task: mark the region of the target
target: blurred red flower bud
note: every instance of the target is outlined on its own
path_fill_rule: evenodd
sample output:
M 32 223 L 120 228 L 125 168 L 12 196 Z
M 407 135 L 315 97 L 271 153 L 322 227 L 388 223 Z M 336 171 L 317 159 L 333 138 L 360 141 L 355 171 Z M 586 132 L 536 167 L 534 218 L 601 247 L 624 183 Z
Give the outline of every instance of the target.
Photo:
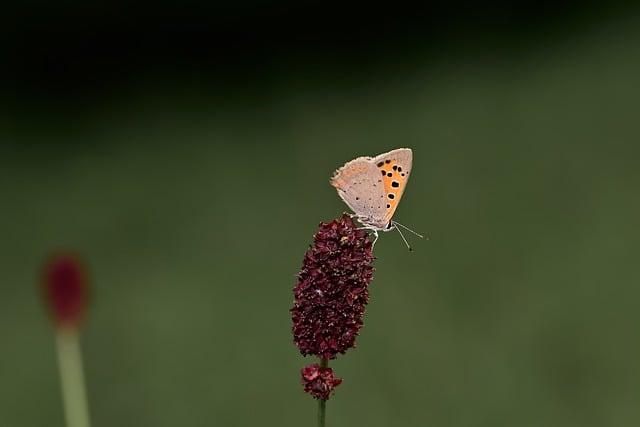
M 88 302 L 88 281 L 85 267 L 77 256 L 66 253 L 60 253 L 49 258 L 45 265 L 42 277 L 46 303 L 50 313 L 57 327 L 62 328 L 77 328 L 84 317 Z

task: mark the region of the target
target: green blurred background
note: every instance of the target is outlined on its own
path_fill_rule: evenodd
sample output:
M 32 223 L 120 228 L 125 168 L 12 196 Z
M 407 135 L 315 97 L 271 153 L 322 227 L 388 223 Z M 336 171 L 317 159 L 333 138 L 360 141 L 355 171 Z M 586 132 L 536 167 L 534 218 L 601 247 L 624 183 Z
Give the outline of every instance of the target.
M 179 7 L 164 3 L 11 5 L 2 32 L 5 60 L 0 121 L 1 268 L 0 327 L 0 427 L 64 425 L 52 332 L 38 294 L 38 273 L 46 256 L 60 247 L 81 252 L 90 266 L 94 299 L 82 337 L 93 426 L 314 426 L 316 405 L 299 384 L 299 369 L 306 363 L 292 343 L 289 312 L 296 273 L 319 221 L 337 217 L 345 208 L 327 181 L 334 169 L 352 158 L 406 146 L 414 148 L 414 172 L 396 219 L 432 237 L 407 252 L 397 233 L 384 234 L 376 247 L 376 274 L 358 347 L 331 364 L 344 381 L 327 405 L 330 426 L 637 426 L 640 422 L 639 301 L 640 179 L 640 15 L 633 2 L 598 8 L 590 3 L 497 3 L 468 10 L 440 4 L 378 10 L 320 2 L 224 5 L 189 2 Z

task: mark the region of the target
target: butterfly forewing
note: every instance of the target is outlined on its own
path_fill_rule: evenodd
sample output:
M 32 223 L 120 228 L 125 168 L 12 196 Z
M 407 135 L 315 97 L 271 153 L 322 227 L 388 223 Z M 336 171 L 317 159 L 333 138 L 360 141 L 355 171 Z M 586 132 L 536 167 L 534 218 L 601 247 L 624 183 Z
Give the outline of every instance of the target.
M 385 224 L 389 222 L 394 214 L 406 187 L 412 166 L 412 153 L 411 149 L 405 148 L 400 148 L 380 155 L 371 160 L 375 165 L 382 180 L 384 185 L 385 207 L 386 208 L 383 220 Z

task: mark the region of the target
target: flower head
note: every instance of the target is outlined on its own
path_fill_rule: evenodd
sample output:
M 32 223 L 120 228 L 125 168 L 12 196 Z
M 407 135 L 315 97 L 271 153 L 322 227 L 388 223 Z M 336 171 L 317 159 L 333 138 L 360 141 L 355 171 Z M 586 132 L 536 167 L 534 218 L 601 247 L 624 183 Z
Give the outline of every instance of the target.
M 318 364 L 312 364 L 304 367 L 301 371 L 302 383 L 304 387 L 304 391 L 310 394 L 317 399 L 327 400 L 335 388 L 342 383 L 342 379 L 335 376 L 333 370 L 327 367 L 322 367 Z
M 74 328 L 78 326 L 83 317 L 87 307 L 88 293 L 87 277 L 84 266 L 76 256 L 68 254 L 57 254 L 49 259 L 45 266 L 43 276 L 43 283 L 46 301 L 50 312 L 57 326 L 65 328 Z
M 350 217 L 346 214 L 330 223 L 321 223 L 318 231 L 314 237 L 314 243 L 304 256 L 303 265 L 298 275 L 298 282 L 294 289 L 295 302 L 292 311 L 294 341 L 303 355 L 316 355 L 323 359 L 332 359 L 354 346 L 356 338 L 363 324 L 363 317 L 368 299 L 368 286 L 373 278 L 373 263 L 372 244 L 366 232 L 358 229 Z

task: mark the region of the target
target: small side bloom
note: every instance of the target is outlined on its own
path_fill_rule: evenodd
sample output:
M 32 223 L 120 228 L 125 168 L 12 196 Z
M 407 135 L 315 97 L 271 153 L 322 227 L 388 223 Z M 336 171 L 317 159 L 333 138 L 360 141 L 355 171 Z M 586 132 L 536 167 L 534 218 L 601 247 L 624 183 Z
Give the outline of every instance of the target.
M 342 383 L 342 379 L 336 377 L 332 369 L 322 367 L 318 364 L 312 364 L 304 367 L 301 371 L 302 383 L 305 391 L 317 399 L 328 400 L 334 389 Z
M 57 254 L 50 258 L 45 265 L 42 278 L 46 303 L 50 313 L 57 327 L 62 328 L 77 328 L 84 317 L 88 302 L 88 287 L 86 269 L 78 257 L 70 254 Z
M 368 286 L 373 278 L 373 264 L 372 244 L 366 232 L 359 229 L 348 215 L 343 216 L 329 223 L 321 223 L 312 246 L 305 254 L 302 267 L 298 275 L 298 281 L 293 291 L 295 299 L 291 312 L 292 316 L 294 341 L 302 355 L 315 355 L 323 359 L 333 359 L 355 345 L 356 338 L 363 325 L 363 318 L 368 300 Z

